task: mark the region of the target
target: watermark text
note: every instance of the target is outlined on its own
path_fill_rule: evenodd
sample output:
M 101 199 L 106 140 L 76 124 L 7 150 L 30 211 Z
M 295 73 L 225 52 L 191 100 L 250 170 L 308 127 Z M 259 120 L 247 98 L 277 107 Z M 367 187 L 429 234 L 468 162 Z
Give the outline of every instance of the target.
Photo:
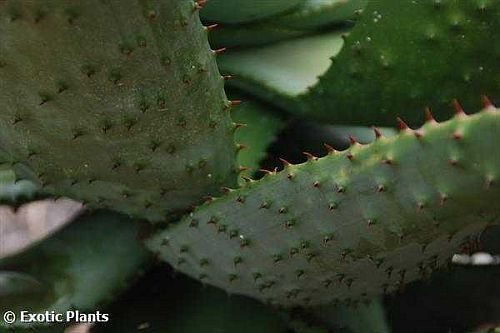
M 48 311 L 37 313 L 26 311 L 20 311 L 17 313 L 13 311 L 6 311 L 3 315 L 3 321 L 7 324 L 13 324 L 17 322 L 24 324 L 45 324 L 68 323 L 90 323 L 109 322 L 109 314 L 98 311 L 90 313 L 81 312 L 77 310 L 71 310 L 62 313 L 58 313 L 54 311 Z

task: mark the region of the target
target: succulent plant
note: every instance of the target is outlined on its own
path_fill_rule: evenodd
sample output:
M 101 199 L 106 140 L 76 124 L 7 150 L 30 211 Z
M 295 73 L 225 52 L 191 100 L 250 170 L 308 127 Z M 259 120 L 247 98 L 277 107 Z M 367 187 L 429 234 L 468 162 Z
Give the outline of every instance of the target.
M 211 1 L 199 1 L 198 3 L 206 4 L 202 16 L 205 20 L 226 23 L 237 23 L 250 22 L 263 19 L 288 12 L 299 6 L 305 0 L 277 0 L 273 1 L 259 0 L 250 1 L 242 0 L 226 1 L 228 0 L 215 0 Z
M 239 50 L 227 54 L 219 63 L 222 70 L 233 73 L 235 77 L 231 84 L 254 93 L 271 103 L 302 116 L 331 122 L 364 125 L 390 125 L 396 116 L 402 117 L 410 124 L 419 125 L 420 111 L 427 106 L 435 109 L 434 116 L 439 120 L 445 120 L 447 107 L 452 99 L 459 98 L 464 107 L 474 110 L 478 95 L 488 94 L 496 98 L 500 84 L 498 70 L 500 35 L 495 32 L 500 30 L 500 3 L 496 1 L 441 1 L 427 0 L 408 3 L 397 0 L 369 1 L 358 23 L 351 29 L 312 35 L 262 47 Z
M 234 47 L 260 45 L 300 36 L 309 35 L 313 34 L 334 25 L 352 25 L 349 21 L 357 17 L 366 4 L 366 0 L 304 0 L 300 6 L 293 11 L 279 16 L 275 16 L 256 22 L 250 22 L 246 24 L 230 25 L 222 25 L 222 27 L 213 31 L 209 38 L 211 45 L 223 47 Z M 249 2 L 254 6 L 256 2 Z
M 325 332 L 389 332 L 399 320 L 385 317 L 383 295 L 405 292 L 405 285 L 423 279 L 455 281 L 462 270 L 449 274 L 434 271 L 450 266 L 452 254 L 474 247 L 484 228 L 498 224 L 500 212 L 500 111 L 494 105 L 500 101 L 500 2 L 495 0 L 195 0 L 88 0 L 83 2 L 6 0 L 0 4 L 0 203 L 15 207 L 40 198 L 68 198 L 82 202 L 87 212 L 67 226 L 0 260 L 0 315 L 6 311 L 109 311 L 112 322 L 94 327 L 91 331 L 212 331 Z M 150 267 L 153 258 L 171 267 L 160 273 L 154 267 L 138 285 L 130 282 Z M 22 330 L 39 324 L 15 322 L 11 326 L 0 321 L 0 328 Z M 499 229 L 492 226 L 490 239 L 497 239 Z M 138 312 L 134 307 L 149 308 L 151 313 Z M 192 278 L 211 287 L 202 288 Z M 397 130 L 386 127 L 397 122 Z
M 243 294 L 284 305 L 317 305 L 340 301 L 361 299 L 396 289 L 401 285 L 428 273 L 443 264 L 459 245 L 470 240 L 487 224 L 495 221 L 498 215 L 499 192 L 492 185 L 500 171 L 500 155 L 486 153 L 494 149 L 500 122 L 500 112 L 489 106 L 478 114 L 466 116 L 461 109 L 451 121 L 438 123 L 431 119 L 420 129 L 412 130 L 402 122 L 400 134 L 390 138 L 379 137 L 374 143 L 364 146 L 356 142 L 347 150 L 339 152 L 332 149 L 324 158 L 310 157 L 309 162 L 293 166 L 284 160 L 284 170 L 278 173 L 272 172 L 259 181 L 252 182 L 238 190 L 229 190 L 226 196 L 212 200 L 176 224 L 154 236 L 148 246 L 179 270 L 237 294 Z
M 235 178 L 234 160 L 233 127 L 225 108 L 230 107 L 223 90 L 223 79 L 217 72 L 214 52 L 210 50 L 205 31 L 200 23 L 192 1 L 164 1 L 134 2 L 127 6 L 115 1 L 88 1 L 73 4 L 55 0 L 40 2 L 10 1 L 0 6 L 2 42 L 0 47 L 2 92 L 0 96 L 2 165 L 14 169 L 18 180 L 28 179 L 41 187 L 40 194 L 69 197 L 85 202 L 91 208 L 108 208 L 151 220 L 165 220 L 170 213 L 184 210 L 221 186 L 233 183 Z

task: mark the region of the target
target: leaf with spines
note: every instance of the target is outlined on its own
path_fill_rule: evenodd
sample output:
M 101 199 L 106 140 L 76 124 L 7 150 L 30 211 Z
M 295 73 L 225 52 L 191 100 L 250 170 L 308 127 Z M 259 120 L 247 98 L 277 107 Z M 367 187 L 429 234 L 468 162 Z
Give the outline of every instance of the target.
M 270 18 L 261 22 L 233 25 L 223 25 L 214 30 L 209 36 L 211 45 L 215 47 L 233 47 L 252 46 L 277 42 L 283 40 L 318 32 L 334 25 L 351 24 L 353 20 L 366 4 L 366 0 L 307 0 L 292 12 Z
M 354 144 L 344 152 L 333 152 L 322 158 L 312 158 L 302 165 L 287 165 L 283 171 L 265 177 L 202 206 L 177 224 L 160 231 L 149 240 L 148 247 L 180 271 L 232 293 L 242 294 L 286 306 L 327 304 L 336 301 L 357 301 L 368 299 L 371 295 L 398 290 L 406 283 L 426 275 L 446 263 L 459 245 L 477 235 L 486 225 L 498 221 L 500 191 L 497 182 L 500 175 L 500 153 L 498 146 L 500 127 L 500 111 L 488 104 L 482 112 L 469 116 L 460 112 L 451 120 L 441 123 L 429 119 L 423 127 L 413 131 L 401 122 L 399 135 L 388 138 L 380 137 L 374 143 L 367 145 Z M 209 261 L 208 265 L 199 264 L 205 259 Z
M 291 13 L 276 18 L 275 23 L 280 26 L 303 30 L 314 31 L 328 27 L 337 24 L 345 23 L 353 20 L 366 6 L 368 0 L 306 0 L 300 7 Z
M 398 132 L 392 128 L 376 128 L 348 126 L 339 126 L 317 123 L 300 119 L 291 122 L 280 134 L 278 139 L 268 148 L 267 157 L 262 163 L 263 167 L 270 170 L 282 166 L 283 160 L 289 161 L 293 164 L 302 163 L 308 158 L 304 154 L 304 151 L 316 156 L 324 155 L 330 149 L 342 150 L 346 149 L 351 145 L 350 138 L 353 138 L 362 144 L 366 144 L 375 140 L 377 135 L 390 136 L 394 135 Z
M 195 4 L 192 0 L 136 1 L 124 5 L 120 2 L 92 0 L 74 3 L 51 0 L 42 2 L 10 0 L 0 5 L 0 84 L 2 88 L 0 92 L 0 129 L 1 167 L 14 169 L 18 181 L 29 180 L 40 186 L 40 194 L 69 197 L 84 202 L 91 208 L 108 208 L 153 221 L 164 220 L 170 214 L 184 211 L 208 194 L 217 192 L 221 186 L 234 184 L 236 180 L 234 164 L 235 153 L 230 116 L 227 110 L 231 105 L 223 91 L 223 80 L 216 67 L 215 57 L 217 53 L 209 48 L 205 30 L 200 22 Z
M 449 0 L 426 0 L 416 1 L 387 0 L 383 1 L 369 1 L 361 18 L 352 30 L 342 38 L 333 32 L 296 39 L 261 47 L 238 50 L 229 53 L 219 61 L 220 69 L 235 74 L 236 79 L 229 83 L 257 95 L 289 112 L 309 118 L 338 124 L 386 126 L 397 116 L 402 116 L 411 126 L 419 123 L 419 110 L 426 106 L 432 107 L 438 120 L 446 119 L 446 105 L 452 98 L 459 98 L 466 108 L 472 108 L 478 95 L 487 94 L 496 102 L 500 97 L 500 75 L 498 69 L 498 61 L 500 54 L 500 2 L 480 0 L 461 1 Z
M 253 177 L 259 169 L 260 163 L 267 154 L 267 150 L 270 145 L 276 138 L 285 125 L 285 121 L 277 115 L 272 113 L 273 108 L 262 104 L 245 96 L 240 96 L 235 93 L 231 93 L 231 96 L 236 96 L 243 98 L 244 102 L 232 114 L 232 118 L 236 125 L 242 127 L 235 134 L 235 140 L 240 146 L 244 148 L 239 151 L 237 156 L 238 164 L 245 169 L 240 174 L 240 183 L 244 185 L 245 181 L 242 177 Z
M 331 64 L 330 56 L 340 52 L 344 44 L 342 36 L 347 30 L 343 29 L 313 35 L 301 38 L 292 39 L 258 47 L 254 47 L 231 51 L 218 59 L 218 64 L 222 71 L 235 74 L 234 79 L 228 82 L 229 86 L 234 86 L 246 92 L 254 95 L 291 113 L 295 112 L 302 97 L 309 87 L 313 86 L 317 83 L 319 75 L 327 71 Z M 315 119 L 312 111 L 308 119 Z
M 291 11 L 307 0 L 304 0 L 225 0 L 198 0 L 197 3 L 202 4 L 203 8 L 201 12 L 201 15 L 204 20 L 231 24 L 249 22 L 263 19 Z

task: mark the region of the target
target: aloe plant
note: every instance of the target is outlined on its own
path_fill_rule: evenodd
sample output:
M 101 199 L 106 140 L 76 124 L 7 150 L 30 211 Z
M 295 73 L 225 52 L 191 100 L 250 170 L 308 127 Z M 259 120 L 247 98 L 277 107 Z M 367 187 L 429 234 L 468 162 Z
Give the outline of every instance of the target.
M 347 300 L 358 300 L 398 288 L 440 266 L 462 242 L 467 241 L 498 216 L 499 191 L 490 185 L 500 171 L 500 154 L 488 154 L 493 148 L 500 123 L 499 111 L 491 106 L 476 115 L 467 116 L 461 111 L 451 120 L 440 124 L 431 120 L 419 130 L 411 130 L 403 124 L 399 135 L 389 138 L 380 137 L 372 144 L 364 146 L 354 142 L 350 148 L 340 153 L 332 150 L 323 159 L 312 158 L 300 165 L 292 165 L 285 161 L 284 170 L 278 173 L 272 172 L 259 181 L 252 182 L 238 190 L 228 190 L 228 194 L 201 207 L 180 222 L 155 235 L 148 246 L 181 271 L 232 292 L 286 305 L 314 305 Z
M 238 50 L 227 54 L 219 63 L 222 70 L 234 73 L 235 79 L 231 84 L 254 93 L 269 102 L 302 116 L 337 123 L 368 125 L 390 125 L 396 116 L 403 117 L 410 124 L 419 125 L 420 111 L 425 107 L 434 108 L 437 120 L 446 120 L 446 107 L 452 99 L 458 98 L 467 109 L 474 109 L 479 94 L 489 94 L 496 97 L 500 84 L 500 76 L 497 71 L 500 40 L 499 31 L 500 4 L 496 1 L 416 1 L 409 4 L 396 0 L 368 1 L 359 21 L 352 29 L 332 31 L 264 46 Z
M 0 311 L 109 311 L 117 322 L 95 326 L 93 330 L 190 332 L 205 328 L 220 331 L 265 331 L 322 332 L 327 330 L 389 332 L 397 320 L 384 315 L 383 296 L 405 292 L 406 285 L 421 279 L 448 279 L 448 275 L 434 272 L 450 265 L 452 254 L 475 245 L 484 228 L 499 223 L 500 113 L 495 104 L 500 100 L 500 1 L 421 0 L 417 1 L 383 0 L 136 0 L 132 1 L 90 0 L 83 2 L 7 0 L 0 7 L 0 203 L 17 207 L 33 199 L 66 197 L 83 203 L 87 213 L 64 228 L 0 260 Z M 150 267 L 153 258 L 170 266 L 178 277 L 145 278 L 149 296 L 129 303 L 120 291 L 139 292 L 144 287 L 130 282 Z M 164 307 L 149 316 L 134 310 L 132 303 L 155 305 L 155 296 Z M 16 322 L 10 325 L 0 321 L 0 327 L 22 329 L 39 324 Z M 228 303 L 213 286 L 237 297 Z M 211 286 L 204 291 L 184 275 Z M 171 307 L 183 298 L 182 307 Z M 249 313 L 259 319 L 248 321 Z
M 220 186 L 231 184 L 235 180 L 233 129 L 229 114 L 223 110 L 231 106 L 223 91 L 223 79 L 216 68 L 214 52 L 210 50 L 206 35 L 191 1 L 172 1 L 134 2 L 126 6 L 118 2 L 87 1 L 73 4 L 55 0 L 40 2 L 9 1 L 0 7 L 2 42 L 0 49 L 2 91 L 0 100 L 3 110 L 1 118 L 2 165 L 14 169 L 18 180 L 29 180 L 40 186 L 40 194 L 73 197 L 94 208 L 108 208 L 151 220 L 163 220 L 174 211 L 181 211 L 209 193 L 215 193 Z

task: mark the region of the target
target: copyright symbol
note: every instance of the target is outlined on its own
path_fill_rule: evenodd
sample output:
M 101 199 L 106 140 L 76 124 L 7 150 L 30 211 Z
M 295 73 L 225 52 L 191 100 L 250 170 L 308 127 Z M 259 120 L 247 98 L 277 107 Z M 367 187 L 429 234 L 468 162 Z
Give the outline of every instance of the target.
M 16 316 L 14 312 L 12 311 L 8 311 L 4 313 L 3 318 L 4 322 L 8 324 L 13 324 L 16 320 Z

